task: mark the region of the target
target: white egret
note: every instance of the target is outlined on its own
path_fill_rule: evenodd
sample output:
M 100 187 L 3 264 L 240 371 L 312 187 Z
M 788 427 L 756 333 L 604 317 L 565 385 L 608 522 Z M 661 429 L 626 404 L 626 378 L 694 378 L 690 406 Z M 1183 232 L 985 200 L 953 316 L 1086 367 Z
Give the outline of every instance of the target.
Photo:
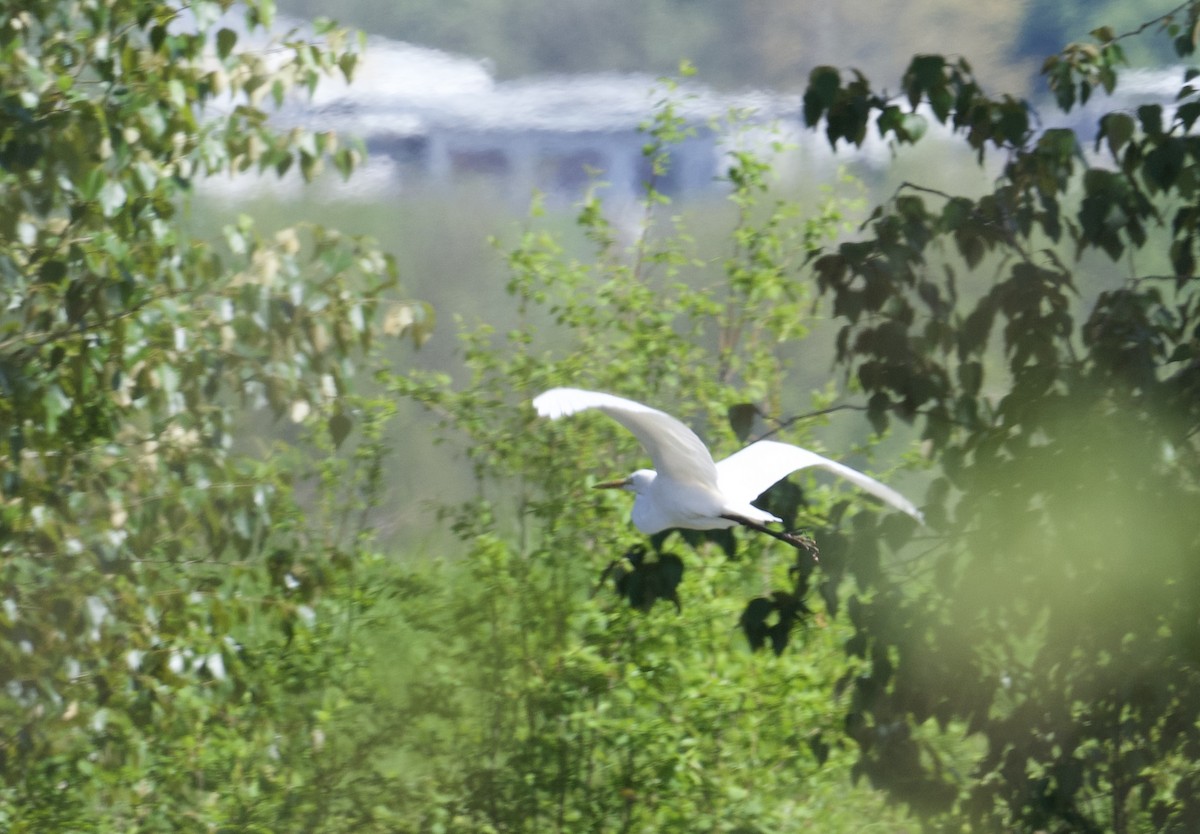
M 634 434 L 649 454 L 655 470 L 637 470 L 624 479 L 597 484 L 595 488 L 622 488 L 636 494 L 631 520 L 642 533 L 651 534 L 674 528 L 702 530 L 722 529 L 741 524 L 798 546 L 807 545 L 788 534 L 779 533 L 763 525 L 781 520 L 750 503 L 772 485 L 796 470 L 817 466 L 838 475 L 923 523 L 922 513 L 901 494 L 861 472 L 800 447 L 769 440 L 758 441 L 717 463 L 699 437 L 676 418 L 640 403 L 609 394 L 578 389 L 556 388 L 537 396 L 532 403 L 540 416 L 556 419 L 590 409 L 603 412 Z

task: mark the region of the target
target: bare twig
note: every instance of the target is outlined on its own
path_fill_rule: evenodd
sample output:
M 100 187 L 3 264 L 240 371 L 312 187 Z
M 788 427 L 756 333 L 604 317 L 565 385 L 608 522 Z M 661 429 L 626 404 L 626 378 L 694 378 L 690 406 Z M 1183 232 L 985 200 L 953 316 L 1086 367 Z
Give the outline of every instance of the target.
M 799 422 L 844 410 L 865 411 L 867 406 L 849 404 L 840 404 L 774 421 L 776 425 L 755 438 L 754 441 L 766 439 Z M 769 417 L 756 408 L 759 416 L 768 421 Z
M 1110 40 L 1104 42 L 1104 46 L 1121 40 L 1139 35 L 1149 28 L 1155 25 L 1164 23 L 1172 19 L 1178 14 L 1194 4 L 1194 0 L 1187 0 L 1185 2 L 1157 17 L 1146 21 L 1136 28 L 1118 35 L 1113 36 Z

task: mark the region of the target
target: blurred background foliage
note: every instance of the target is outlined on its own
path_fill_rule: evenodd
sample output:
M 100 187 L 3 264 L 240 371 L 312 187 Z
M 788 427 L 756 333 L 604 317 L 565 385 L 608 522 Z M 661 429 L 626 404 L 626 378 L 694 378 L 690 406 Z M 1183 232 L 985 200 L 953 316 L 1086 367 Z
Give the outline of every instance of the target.
M 679 37 L 781 42 L 751 70 L 713 70 L 722 83 L 808 83 L 804 115 L 836 144 L 864 135 L 868 118 L 901 148 L 885 175 L 781 187 L 768 155 L 731 154 L 721 204 L 675 206 L 651 188 L 640 216 L 614 223 L 594 196 L 569 215 L 536 207 L 515 229 L 487 193 L 471 190 L 400 208 L 193 198 L 197 182 L 246 171 L 352 172 L 358 157 L 332 134 L 278 133 L 266 119 L 272 100 L 325 74 L 352 75 L 361 41 L 329 28 L 319 40 L 248 44 L 218 22 L 222 3 L 193 3 L 191 28 L 161 4 L 44 2 L 8 7 L 0 21 L 1 278 L 0 357 L 0 823 L 9 831 L 864 831 L 1192 831 L 1198 826 L 1197 529 L 1200 310 L 1195 289 L 1196 102 L 1184 79 L 1177 109 L 1147 104 L 1102 120 L 1098 137 L 1043 131 L 1020 100 L 996 96 L 1008 64 L 964 63 L 966 35 L 930 45 L 950 58 L 862 50 L 905 96 L 892 99 L 837 68 L 793 63 L 810 21 L 789 7 L 699 24 L 702 3 L 670 7 Z M 666 538 L 655 553 L 627 524 L 628 502 L 587 485 L 635 466 L 637 443 L 602 417 L 538 422 L 527 399 L 558 383 L 618 391 L 680 414 L 721 454 L 740 446 L 752 404 L 751 430 L 835 452 L 923 500 L 927 529 L 808 475 L 767 497 L 818 542 L 820 566 L 762 537 Z M 1060 108 L 1119 78 L 1123 55 L 1189 57 L 1197 10 L 1190 4 L 1135 39 L 1102 32 L 1044 65 Z M 603 572 L 637 547 L 672 580 L 675 599 L 634 607 Z M 646 140 L 659 167 L 684 128 L 668 102 Z M 930 118 L 955 128 L 963 154 L 915 143 Z M 857 44 L 851 5 L 823 11 L 828 29 Z M 771 626 L 775 651 L 750 651 L 746 625 Z M 650 43 L 641 24 L 626 41 L 632 68 Z M 269 2 L 238 9 L 252 28 L 273 18 Z M 1036 5 L 996 11 L 1009 33 Z M 651 3 L 621 22 L 668 13 Z M 499 11 L 462 8 L 474 25 Z M 1013 33 L 1003 60 L 1028 50 Z
M 1042 60 L 1068 42 L 1082 40 L 1090 30 L 1108 24 L 1122 32 L 1169 8 L 1166 4 L 1136 6 L 1116 0 L 1066 2 L 1039 0 L 983 6 L 953 0 L 819 2 L 815 0 L 758 0 L 734 4 L 717 0 L 669 0 L 551 3 L 540 0 L 455 0 L 451 2 L 368 0 L 348 0 L 335 11 L 338 20 L 389 37 L 488 59 L 502 78 L 531 74 L 609 71 L 673 72 L 683 56 L 698 67 L 706 83 L 728 88 L 753 86 L 798 91 L 811 68 L 824 64 L 858 67 L 871 77 L 890 78 L 900 75 L 912 55 L 924 52 L 966 55 L 997 92 L 1031 93 Z M 279 7 L 287 13 L 310 18 L 330 15 L 330 8 L 312 0 L 285 0 Z M 1171 49 L 1138 44 L 1133 58 L 1170 63 Z

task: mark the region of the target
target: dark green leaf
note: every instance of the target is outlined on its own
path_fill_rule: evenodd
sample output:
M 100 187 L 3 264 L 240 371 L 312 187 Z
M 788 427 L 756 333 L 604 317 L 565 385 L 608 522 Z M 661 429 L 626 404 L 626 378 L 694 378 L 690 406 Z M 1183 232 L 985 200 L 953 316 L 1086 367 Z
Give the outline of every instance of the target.
M 330 435 L 335 447 L 340 447 L 351 431 L 353 427 L 353 422 L 349 416 L 343 411 L 339 410 L 328 419 L 328 427 Z
M 832 106 L 836 98 L 841 85 L 840 73 L 835 67 L 825 66 L 818 66 L 810 72 L 808 84 L 804 96 L 804 117 L 806 125 L 812 127 L 818 124 Z
M 754 422 L 758 415 L 758 407 L 751 403 L 740 403 L 728 407 L 727 416 L 731 427 L 739 440 L 746 441 L 752 431 Z
M 1190 131 L 1200 116 L 1200 101 L 1193 100 L 1180 105 L 1176 112 L 1177 117 L 1183 125 L 1185 131 Z
M 237 33 L 229 28 L 222 28 L 218 31 L 216 39 L 218 56 L 222 59 L 227 58 L 231 53 L 237 41 Z
M 1173 188 L 1183 168 L 1185 160 L 1185 153 L 1183 141 L 1175 139 L 1168 139 L 1155 146 L 1145 157 L 1142 172 L 1150 189 L 1166 191 Z
M 678 587 L 683 578 L 684 568 L 682 560 L 673 553 L 659 553 L 651 559 L 643 547 L 637 546 L 629 551 L 620 559 L 609 565 L 602 575 L 601 582 L 610 577 L 614 580 L 617 593 L 628 601 L 631 607 L 648 612 L 658 600 L 672 601 L 678 611 L 683 610 L 678 595 Z
M 904 78 L 904 88 L 910 104 L 915 108 L 925 97 L 931 99 L 935 96 L 942 99 L 945 92 L 945 58 L 940 55 L 918 55 L 912 59 Z M 938 105 L 934 104 L 934 108 L 940 121 L 946 117 L 938 111 Z
M 819 765 L 824 765 L 828 759 L 831 749 L 830 745 L 823 740 L 822 736 L 819 734 L 810 738 L 808 742 L 810 750 L 813 754 Z
M 1134 120 L 1125 113 L 1108 113 L 1100 120 L 1100 130 L 1097 136 L 1097 150 L 1101 139 L 1106 139 L 1109 150 L 1116 158 L 1122 148 L 1132 139 L 1135 128 Z
M 1139 107 L 1137 111 L 1143 130 L 1147 135 L 1152 137 L 1161 136 L 1163 132 L 1163 113 L 1162 106 L 1158 104 L 1146 104 Z

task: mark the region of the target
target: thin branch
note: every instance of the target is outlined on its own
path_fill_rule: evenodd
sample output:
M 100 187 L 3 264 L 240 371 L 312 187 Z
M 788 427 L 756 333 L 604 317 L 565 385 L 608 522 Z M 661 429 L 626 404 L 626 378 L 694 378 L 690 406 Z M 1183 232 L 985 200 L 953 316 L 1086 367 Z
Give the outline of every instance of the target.
M 776 425 L 756 437 L 753 442 L 768 438 L 789 427 L 799 422 L 844 410 L 866 411 L 867 407 L 862 405 L 846 404 L 840 404 L 774 421 Z M 756 413 L 765 420 L 772 419 L 756 407 Z
M 74 337 L 83 336 L 108 327 L 115 323 L 134 316 L 150 305 L 162 300 L 182 295 L 184 290 L 149 294 L 145 299 L 114 315 L 109 315 L 95 321 L 70 323 L 62 329 L 20 333 L 0 343 L 0 352 L 5 352 L 15 347 L 36 349 L 57 341 Z
M 1138 36 L 1151 27 L 1157 24 L 1165 24 L 1181 12 L 1195 4 L 1195 0 L 1187 0 L 1176 7 L 1157 17 L 1146 21 L 1136 28 L 1115 36 L 1108 40 L 1103 42 L 1103 45 L 1108 45 L 1124 39 Z
M 942 190 L 918 184 L 911 181 L 905 180 L 898 185 L 891 199 L 892 202 L 899 196 L 900 192 L 906 189 L 912 190 L 939 196 L 947 200 L 954 200 L 954 195 Z

